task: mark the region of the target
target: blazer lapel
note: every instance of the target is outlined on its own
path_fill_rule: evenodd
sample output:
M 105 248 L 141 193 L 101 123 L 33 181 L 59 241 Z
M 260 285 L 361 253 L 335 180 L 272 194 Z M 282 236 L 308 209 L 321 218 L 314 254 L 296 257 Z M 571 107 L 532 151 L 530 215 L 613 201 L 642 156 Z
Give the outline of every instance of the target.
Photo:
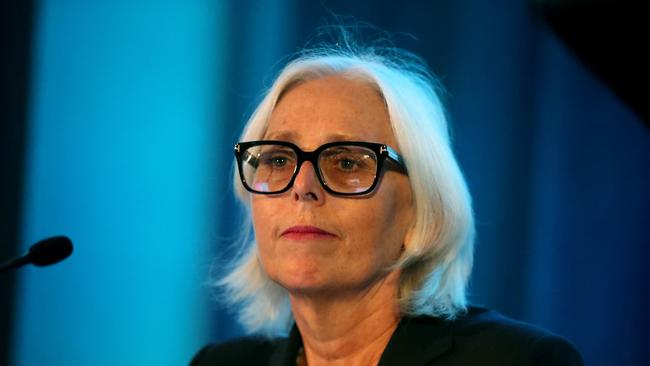
M 271 355 L 269 363 L 270 366 L 295 366 L 299 348 L 302 346 L 302 339 L 297 327 L 294 323 L 289 334 L 288 338 L 282 338 L 278 340 Z
M 401 365 L 418 366 L 423 365 L 442 355 L 451 349 L 452 343 L 452 330 L 451 323 L 446 322 L 442 319 L 422 316 L 414 318 L 403 318 L 395 331 L 381 357 L 378 366 L 403 366 Z

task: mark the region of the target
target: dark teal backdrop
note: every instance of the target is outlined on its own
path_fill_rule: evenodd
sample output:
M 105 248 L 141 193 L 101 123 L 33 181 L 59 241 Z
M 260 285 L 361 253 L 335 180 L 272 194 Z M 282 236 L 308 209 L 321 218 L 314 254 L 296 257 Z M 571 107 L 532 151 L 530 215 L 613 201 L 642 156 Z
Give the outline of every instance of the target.
M 227 244 L 238 226 L 230 181 L 232 147 L 245 120 L 286 56 L 298 50 L 317 26 L 332 21 L 331 13 L 350 15 L 396 33 L 396 44 L 424 57 L 445 86 L 455 149 L 474 198 L 478 233 L 475 268 L 470 287 L 471 299 L 514 317 L 538 324 L 573 340 L 589 365 L 642 365 L 650 363 L 644 344 L 650 302 L 648 232 L 650 217 L 650 127 L 569 49 L 526 1 L 305 1 L 295 0 L 192 2 L 96 1 L 42 1 L 34 7 L 29 92 L 24 107 L 28 117 L 6 120 L 25 129 L 22 166 L 6 174 L 24 183 L 21 210 L 9 206 L 18 217 L 20 249 L 43 236 L 67 233 L 78 249 L 68 261 L 50 269 L 25 268 L 13 278 L 15 290 L 2 299 L 12 304 L 9 359 L 10 365 L 47 365 L 182 364 L 205 342 L 234 337 L 241 332 L 230 314 L 213 302 L 206 282 L 212 257 L 223 260 Z

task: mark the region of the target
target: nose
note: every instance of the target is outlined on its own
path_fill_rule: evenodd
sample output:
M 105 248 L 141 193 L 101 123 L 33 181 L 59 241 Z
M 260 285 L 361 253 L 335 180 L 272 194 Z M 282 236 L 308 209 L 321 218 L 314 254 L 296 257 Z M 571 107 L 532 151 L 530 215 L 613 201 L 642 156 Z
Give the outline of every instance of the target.
M 324 191 L 317 176 L 315 168 L 310 161 L 305 161 L 299 168 L 293 184 L 292 193 L 294 200 L 299 201 L 309 201 L 319 203 L 323 203 Z

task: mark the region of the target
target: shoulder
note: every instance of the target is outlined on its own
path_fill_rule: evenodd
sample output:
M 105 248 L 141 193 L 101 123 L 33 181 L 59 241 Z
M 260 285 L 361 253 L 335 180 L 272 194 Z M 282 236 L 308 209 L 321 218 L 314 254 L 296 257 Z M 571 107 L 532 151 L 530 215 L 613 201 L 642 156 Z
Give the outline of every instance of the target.
M 223 343 L 209 345 L 200 350 L 191 361 L 190 366 L 205 366 L 214 365 L 233 366 L 256 365 L 267 365 L 272 354 L 278 343 L 284 342 L 282 338 L 276 339 L 272 339 L 260 337 L 244 337 L 238 339 L 227 341 Z
M 577 350 L 567 339 L 536 326 L 506 317 L 495 311 L 477 307 L 471 307 L 466 315 L 453 322 L 451 327 L 456 351 L 476 360 L 493 360 L 494 364 L 510 365 L 583 365 L 582 360 Z

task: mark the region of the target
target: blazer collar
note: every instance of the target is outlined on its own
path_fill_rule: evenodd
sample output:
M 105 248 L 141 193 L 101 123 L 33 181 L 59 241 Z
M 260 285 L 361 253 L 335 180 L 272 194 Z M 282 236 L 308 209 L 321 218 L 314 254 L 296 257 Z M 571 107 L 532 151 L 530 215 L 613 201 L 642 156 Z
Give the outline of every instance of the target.
M 441 319 L 423 316 L 421 317 L 405 317 L 400 321 L 380 359 L 378 366 L 385 366 L 412 365 L 416 366 L 423 365 L 447 352 L 452 347 L 452 324 Z M 286 339 L 278 342 L 270 361 L 270 366 L 294 366 L 299 349 L 302 345 L 302 339 L 295 323 Z

